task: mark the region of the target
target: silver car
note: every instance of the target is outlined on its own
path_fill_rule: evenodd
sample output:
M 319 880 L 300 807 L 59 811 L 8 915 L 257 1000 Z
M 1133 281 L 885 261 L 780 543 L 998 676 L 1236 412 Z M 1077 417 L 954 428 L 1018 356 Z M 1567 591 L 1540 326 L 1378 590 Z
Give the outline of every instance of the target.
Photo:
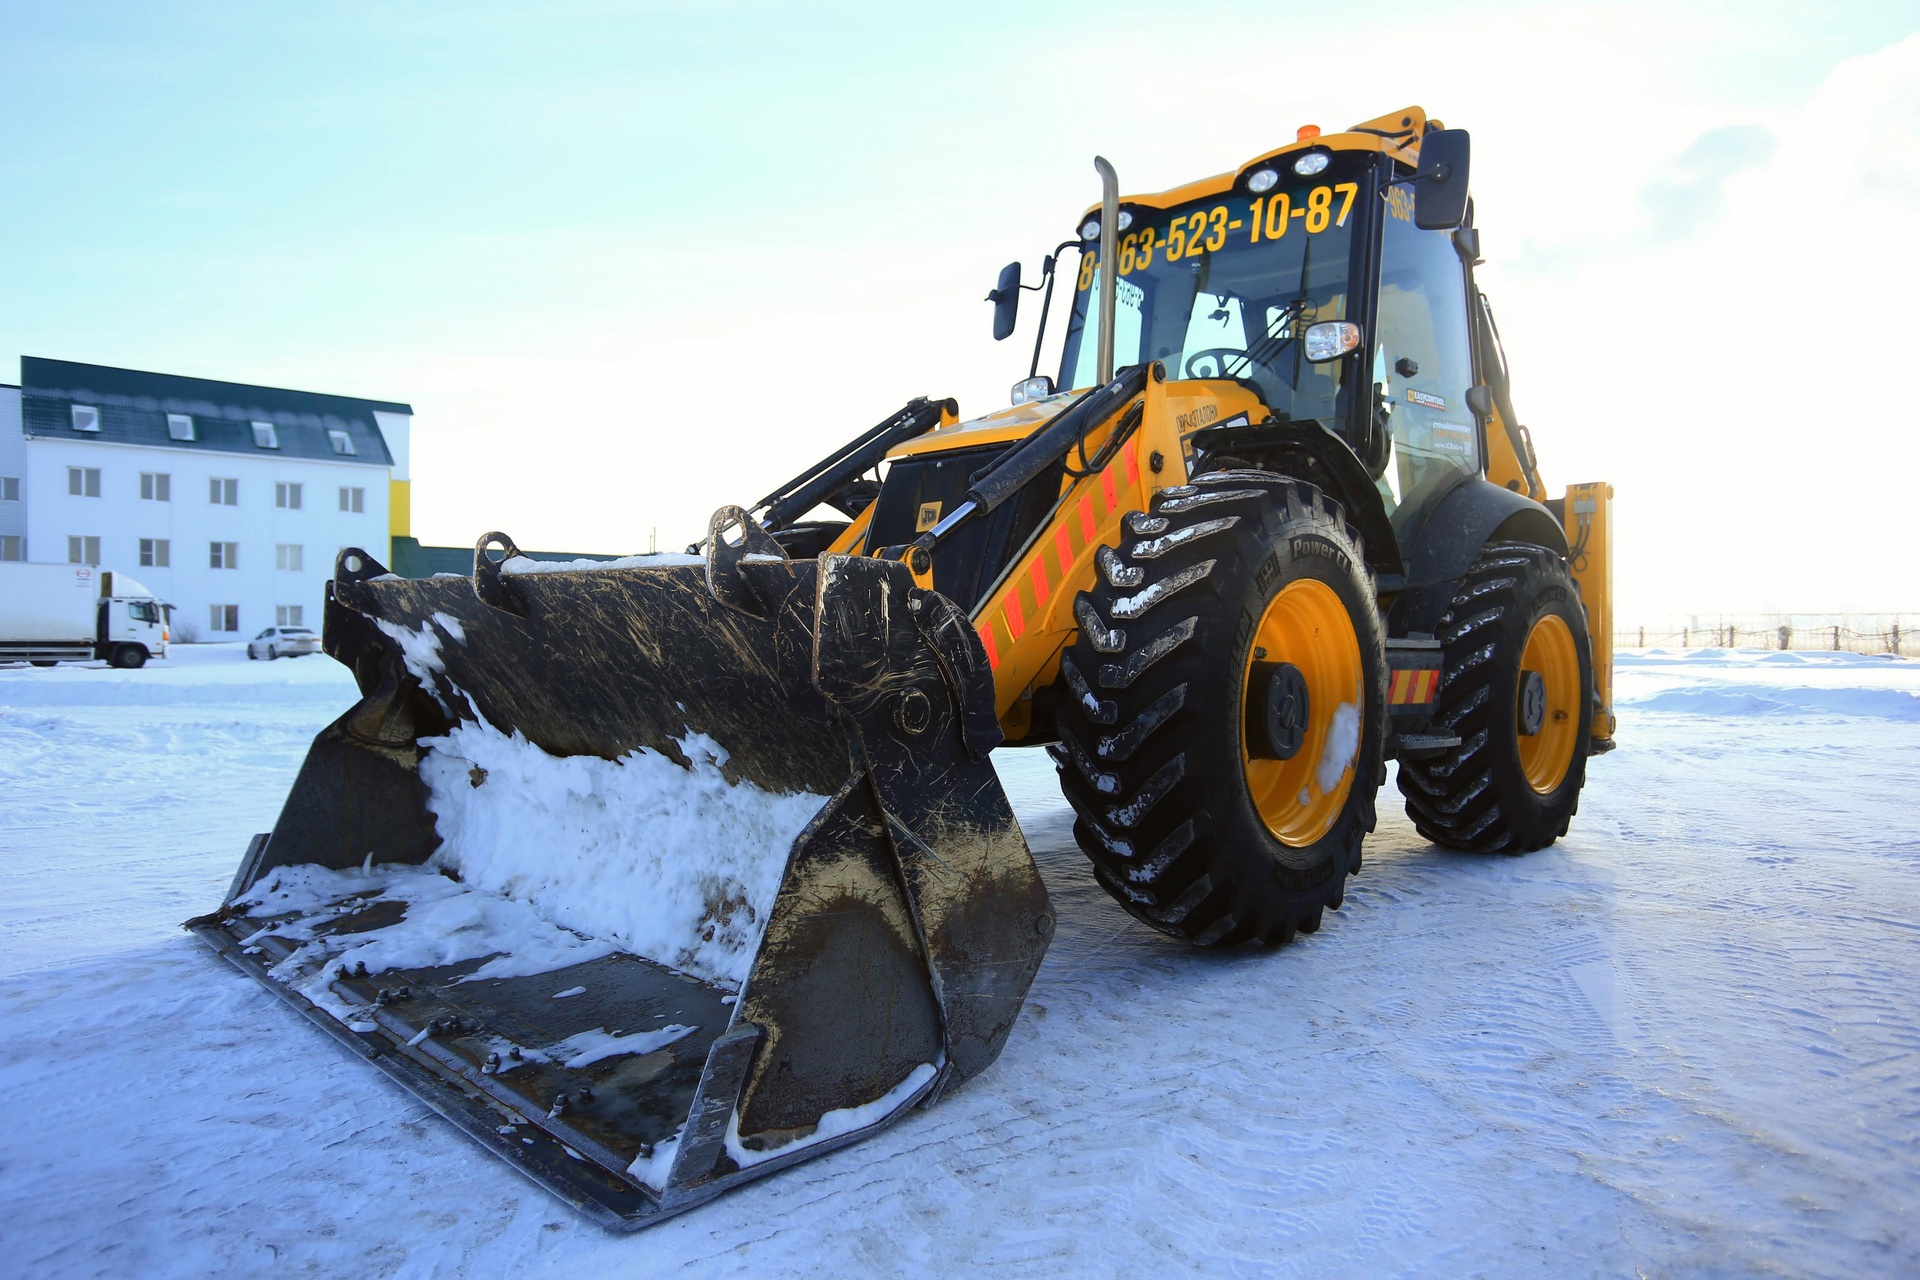
M 265 629 L 247 644 L 248 659 L 272 659 L 282 657 L 293 657 L 320 652 L 321 640 L 313 631 L 301 626 L 278 626 Z

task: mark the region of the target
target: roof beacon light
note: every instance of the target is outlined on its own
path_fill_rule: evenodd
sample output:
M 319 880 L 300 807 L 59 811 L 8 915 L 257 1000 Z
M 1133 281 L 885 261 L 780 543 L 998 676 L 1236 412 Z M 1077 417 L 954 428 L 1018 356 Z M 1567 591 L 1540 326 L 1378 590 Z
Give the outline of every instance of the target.
M 1300 127 L 1297 132 L 1296 141 L 1306 141 L 1320 137 L 1322 132 L 1318 125 L 1308 124 Z
M 1271 168 L 1262 168 L 1252 173 L 1248 179 L 1248 189 L 1256 194 L 1261 194 L 1272 190 L 1278 183 L 1278 172 Z
M 1312 176 L 1325 170 L 1331 161 L 1328 152 L 1316 150 L 1304 153 L 1296 159 L 1292 166 L 1295 173 L 1302 176 Z
M 1089 219 L 1079 227 L 1079 235 L 1082 241 L 1095 242 L 1099 239 L 1100 231 L 1100 224 L 1097 216 Z

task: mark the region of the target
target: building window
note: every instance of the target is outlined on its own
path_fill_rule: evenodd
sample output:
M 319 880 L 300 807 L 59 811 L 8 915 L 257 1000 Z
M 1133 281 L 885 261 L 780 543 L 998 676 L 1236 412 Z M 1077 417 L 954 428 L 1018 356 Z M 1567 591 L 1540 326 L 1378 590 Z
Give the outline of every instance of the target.
M 275 504 L 277 508 L 301 510 L 303 485 L 299 483 L 276 482 L 275 491 Z
M 365 492 L 364 488 L 358 487 L 340 487 L 339 492 L 339 508 L 341 512 L 364 513 Z
M 19 501 L 19 477 L 5 476 L 0 478 L 0 501 Z
M 99 411 L 96 407 L 76 404 L 71 407 L 71 419 L 72 429 L 78 432 L 98 432 L 100 428 Z
M 253 421 L 251 426 L 256 447 L 267 449 L 278 449 L 277 431 L 273 423 L 261 421 Z
M 350 433 L 344 430 L 330 429 L 328 433 L 329 439 L 333 452 L 338 455 L 347 456 L 356 456 L 357 451 Z
M 177 441 L 194 441 L 196 437 L 193 419 L 190 415 L 170 413 L 166 415 L 169 437 Z
M 210 630 L 217 633 L 233 633 L 239 631 L 238 606 L 231 604 L 214 604 L 209 606 L 210 612 Z
M 276 566 L 277 570 L 303 571 L 303 546 L 295 544 L 277 544 L 276 549 Z
M 170 567 L 170 541 L 166 539 L 144 539 L 139 539 L 139 562 L 142 567 L 156 567 L 163 568 Z
M 210 542 L 210 567 L 214 569 L 237 569 L 237 542 Z
M 0 535 L 0 561 L 20 561 L 24 559 L 24 546 L 22 537 L 15 535 Z
M 237 478 L 210 478 L 210 503 L 216 505 L 237 506 Z
M 141 473 L 140 478 L 140 499 L 165 502 L 170 501 L 170 473 Z
M 295 627 L 304 626 L 304 605 L 278 605 L 276 609 L 276 625 L 283 627 Z
M 101 539 L 97 536 L 83 536 L 69 535 L 68 540 L 68 563 L 98 566 L 101 560 L 100 551 Z
M 69 496 L 100 497 L 101 491 L 100 468 L 67 467 Z

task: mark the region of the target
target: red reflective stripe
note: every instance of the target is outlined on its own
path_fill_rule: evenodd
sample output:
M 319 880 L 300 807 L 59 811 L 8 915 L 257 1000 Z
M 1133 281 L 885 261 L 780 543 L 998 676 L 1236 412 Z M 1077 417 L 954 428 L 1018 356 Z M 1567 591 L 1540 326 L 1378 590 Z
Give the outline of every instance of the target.
M 1066 526 L 1064 522 L 1055 525 L 1054 538 L 1060 573 L 1063 582 L 1070 576 L 1073 560 L 1070 539 Z
M 1124 460 L 1128 482 L 1132 486 L 1138 487 L 1140 481 L 1140 477 L 1136 452 L 1133 448 L 1128 448 L 1123 451 L 1122 456 Z
M 1018 584 L 1016 582 L 1006 596 L 1003 609 L 1011 639 L 1016 640 L 1024 633 L 1025 623 L 1019 599 Z
M 1030 572 L 1033 585 L 1036 607 L 1043 607 L 1050 594 L 1050 587 L 1044 562 L 1044 551 L 1035 557 L 1030 566 Z
M 1115 464 L 1110 464 L 1100 475 L 1101 486 L 1106 508 L 1106 513 L 1111 514 L 1117 510 L 1118 502 L 1114 477 Z
M 990 621 L 979 624 L 976 628 L 987 654 L 990 668 L 997 668 L 999 659 Z
M 1082 495 L 1078 505 L 1081 521 L 1084 543 L 1091 548 L 1097 540 L 1097 527 L 1095 523 L 1090 495 Z

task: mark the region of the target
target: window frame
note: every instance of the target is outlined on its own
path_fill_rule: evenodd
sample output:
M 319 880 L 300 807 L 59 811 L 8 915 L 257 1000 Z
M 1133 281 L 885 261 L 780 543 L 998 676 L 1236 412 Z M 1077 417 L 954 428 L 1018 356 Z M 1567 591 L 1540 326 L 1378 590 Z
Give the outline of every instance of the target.
M 70 535 L 68 537 L 68 563 L 97 567 L 101 564 L 101 538 L 96 535 Z
M 275 508 L 283 510 L 303 510 L 303 482 L 275 481 Z
M 0 476 L 0 501 L 20 501 L 20 477 L 12 476 Z
M 214 477 L 209 477 L 210 493 L 209 504 L 238 507 L 238 479 L 233 477 Z M 232 496 L 231 500 L 227 500 L 224 495 L 230 492 Z
M 263 420 L 250 421 L 255 448 L 276 450 L 280 448 L 275 423 Z
M 365 514 L 365 486 L 339 486 L 341 513 L 358 514 Z
M 98 406 L 79 404 L 70 404 L 70 421 L 71 429 L 76 432 L 96 434 L 101 430 L 100 410 Z
M 66 467 L 68 475 L 68 496 L 76 496 L 97 498 L 102 496 L 101 468 L 94 467 L 70 466 Z
M 197 429 L 192 415 L 168 412 L 166 416 L 169 438 L 175 441 L 192 442 L 197 441 Z
M 353 457 L 357 456 L 357 449 L 350 432 L 339 429 L 328 429 L 329 442 L 332 448 L 333 453 L 339 456 Z
M 140 497 L 142 501 L 171 502 L 171 473 L 140 472 Z
M 170 538 L 140 538 L 138 556 L 140 566 L 144 568 L 170 568 Z
M 275 553 L 275 571 L 304 572 L 304 544 L 276 544 Z
M 239 544 L 235 541 L 209 540 L 209 567 L 213 570 L 237 570 L 237 552 Z

